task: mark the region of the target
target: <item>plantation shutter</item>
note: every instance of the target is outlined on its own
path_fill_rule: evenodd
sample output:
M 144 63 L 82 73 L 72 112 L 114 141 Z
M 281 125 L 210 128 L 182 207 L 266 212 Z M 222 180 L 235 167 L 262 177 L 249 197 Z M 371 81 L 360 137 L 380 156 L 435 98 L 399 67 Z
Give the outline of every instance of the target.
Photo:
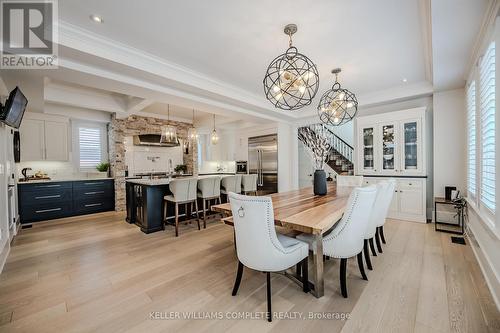
M 80 165 L 80 169 L 93 169 L 102 161 L 101 130 L 102 129 L 98 128 L 80 127 L 78 132 L 79 136 L 79 143 Z
M 477 173 L 476 172 L 476 105 L 476 90 L 475 81 L 472 81 L 468 88 L 467 93 L 467 104 L 468 142 L 468 184 L 467 186 L 469 194 L 472 198 L 476 198 L 477 193 L 476 180 Z

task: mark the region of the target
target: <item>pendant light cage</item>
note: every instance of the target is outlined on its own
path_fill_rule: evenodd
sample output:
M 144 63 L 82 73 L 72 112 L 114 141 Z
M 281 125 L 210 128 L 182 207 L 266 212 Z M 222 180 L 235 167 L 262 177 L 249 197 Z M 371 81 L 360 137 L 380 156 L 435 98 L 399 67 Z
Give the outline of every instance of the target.
M 214 146 L 215 145 L 218 143 L 219 139 L 219 137 L 216 130 L 215 123 L 215 113 L 213 116 L 213 124 L 214 122 L 213 130 L 211 134 L 211 142 Z
M 289 36 L 289 47 L 285 53 L 280 55 L 273 60 L 267 69 L 266 74 L 263 80 L 264 91 L 267 99 L 276 107 L 285 110 L 296 110 L 308 105 L 310 105 L 319 88 L 319 75 L 316 65 L 306 56 L 298 52 L 297 48 L 292 45 L 292 36 L 297 30 L 297 26 L 293 24 L 289 24 L 285 28 L 284 32 Z
M 318 105 L 317 109 L 320 120 L 324 123 L 329 125 L 338 126 L 342 125 L 352 120 L 356 115 L 358 107 L 358 102 L 355 94 L 348 90 L 341 87 L 340 83 L 338 81 L 338 74 L 342 70 L 338 69 L 335 69 L 331 72 L 336 75 L 335 82 L 331 89 L 327 90 L 322 96 Z
M 162 127 L 162 132 L 160 140 L 161 143 L 172 144 L 176 144 L 178 143 L 177 132 L 176 128 L 170 124 L 170 109 L 168 104 L 167 121 L 167 125 Z
M 192 142 L 193 143 L 197 142 L 199 135 L 198 135 L 196 127 L 194 126 L 195 116 L 195 112 L 193 108 L 193 112 L 192 125 L 188 130 L 188 141 Z

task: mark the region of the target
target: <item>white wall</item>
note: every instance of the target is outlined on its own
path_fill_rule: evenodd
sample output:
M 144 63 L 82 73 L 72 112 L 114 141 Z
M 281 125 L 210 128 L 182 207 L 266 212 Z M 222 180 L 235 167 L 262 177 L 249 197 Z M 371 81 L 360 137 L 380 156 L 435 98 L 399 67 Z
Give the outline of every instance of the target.
M 444 190 L 445 186 L 455 186 L 464 194 L 466 187 L 466 125 L 465 121 L 466 117 L 464 89 L 451 90 L 435 93 L 433 99 L 433 115 L 434 159 L 433 157 L 434 181 L 433 192 L 434 196 L 444 196 Z

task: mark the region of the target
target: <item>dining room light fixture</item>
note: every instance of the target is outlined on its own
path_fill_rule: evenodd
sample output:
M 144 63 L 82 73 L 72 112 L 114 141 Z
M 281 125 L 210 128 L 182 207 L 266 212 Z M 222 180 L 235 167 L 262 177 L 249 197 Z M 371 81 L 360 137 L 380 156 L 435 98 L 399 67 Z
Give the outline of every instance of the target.
M 161 143 L 172 144 L 176 144 L 178 143 L 177 132 L 176 128 L 170 124 L 170 107 L 168 103 L 167 105 L 167 125 L 162 127 L 162 132 L 160 140 Z
M 340 67 L 332 70 L 332 72 L 335 76 L 335 82 L 332 87 L 323 94 L 318 105 L 317 109 L 320 120 L 324 123 L 330 125 L 339 126 L 352 120 L 355 116 L 357 112 L 358 102 L 355 94 L 348 90 L 341 87 L 340 83 L 338 81 L 338 75 L 341 71 Z
M 216 130 L 215 123 L 215 113 L 213 116 L 213 130 L 211 134 L 211 142 L 214 146 L 215 145 L 218 143 L 219 139 L 219 137 Z
M 266 74 L 263 80 L 264 91 L 267 99 L 276 107 L 285 110 L 296 110 L 308 105 L 311 103 L 317 92 L 319 87 L 319 76 L 316 65 L 306 56 L 298 52 L 297 48 L 292 43 L 292 35 L 297 32 L 297 26 L 294 24 L 287 24 L 284 29 L 284 33 L 289 36 L 289 47 L 284 54 L 282 54 L 275 58 L 268 67 Z

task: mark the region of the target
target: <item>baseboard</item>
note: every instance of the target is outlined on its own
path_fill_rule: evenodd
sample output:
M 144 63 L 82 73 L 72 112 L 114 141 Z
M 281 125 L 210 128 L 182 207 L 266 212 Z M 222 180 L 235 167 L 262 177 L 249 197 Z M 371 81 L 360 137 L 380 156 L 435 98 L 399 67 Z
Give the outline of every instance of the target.
M 497 275 L 490 260 L 488 255 L 483 251 L 480 243 L 478 242 L 473 229 L 469 224 L 467 234 L 469 241 L 475 257 L 478 263 L 484 278 L 494 301 L 498 310 L 500 311 L 500 296 L 496 291 L 500 291 L 500 279 Z

